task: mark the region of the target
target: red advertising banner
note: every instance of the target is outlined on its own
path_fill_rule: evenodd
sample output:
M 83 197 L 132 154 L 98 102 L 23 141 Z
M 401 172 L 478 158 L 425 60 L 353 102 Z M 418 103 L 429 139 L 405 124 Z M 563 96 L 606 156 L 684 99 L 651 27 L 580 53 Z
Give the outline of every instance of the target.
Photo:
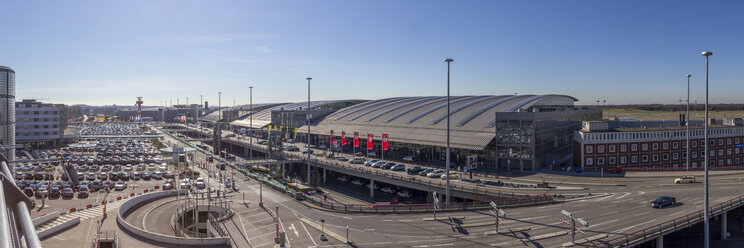
M 388 134 L 383 134 L 382 137 L 382 145 L 383 151 L 387 151 L 388 149 Z
M 358 132 L 354 132 L 354 147 L 360 147 L 359 140 L 359 134 Z
M 342 135 L 341 133 L 342 139 L 342 146 L 348 145 L 347 144 L 347 143 L 345 131 L 342 131 Z
M 330 130 L 331 142 L 332 146 L 335 142 L 334 131 L 332 130 Z
M 368 150 L 372 150 L 374 149 L 373 144 L 373 136 L 375 135 L 371 134 L 368 134 L 367 141 L 367 148 Z

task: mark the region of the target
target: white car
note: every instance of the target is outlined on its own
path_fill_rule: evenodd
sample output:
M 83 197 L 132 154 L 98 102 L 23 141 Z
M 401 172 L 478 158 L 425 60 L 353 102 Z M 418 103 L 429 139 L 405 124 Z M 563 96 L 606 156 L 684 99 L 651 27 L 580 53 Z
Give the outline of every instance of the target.
M 374 184 L 374 188 L 375 190 L 379 190 L 380 188 L 379 184 Z M 365 185 L 369 188 L 371 188 L 371 184 L 369 184 Z
M 127 182 L 120 182 L 122 181 L 118 182 L 114 185 L 114 189 L 117 190 L 122 190 L 126 189 L 128 185 L 127 186 Z
M 389 193 L 393 194 L 397 192 L 397 190 L 395 188 L 391 187 L 384 187 L 380 190 L 383 192 Z
M 344 175 L 343 176 L 339 176 L 337 179 L 340 181 L 345 182 L 347 182 L 351 179 L 348 176 Z
M 405 190 L 397 192 L 397 194 L 398 196 L 408 198 L 413 197 L 413 195 L 410 191 Z
M 413 156 L 407 156 L 403 157 L 403 159 L 404 161 L 413 162 L 414 160 Z
M 363 183 L 360 179 L 355 179 L 351 181 L 352 184 L 357 185 L 359 186 L 364 185 L 364 181 Z
M 154 172 L 152 176 L 154 178 L 160 180 L 164 177 L 163 176 L 161 172 Z
M 196 184 L 196 188 L 199 189 L 205 189 L 206 187 L 205 183 L 202 180 L 201 182 L 197 181 Z

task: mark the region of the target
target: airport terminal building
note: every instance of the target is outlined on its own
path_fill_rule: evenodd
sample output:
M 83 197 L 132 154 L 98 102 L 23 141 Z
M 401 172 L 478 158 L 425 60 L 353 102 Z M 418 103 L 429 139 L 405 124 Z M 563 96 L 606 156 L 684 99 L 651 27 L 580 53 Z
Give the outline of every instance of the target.
M 468 156 L 475 156 L 479 167 L 485 170 L 499 168 L 534 170 L 545 167 L 571 163 L 573 134 L 581 128 L 581 121 L 601 120 L 601 109 L 576 108 L 573 103 L 578 100 L 568 95 L 501 95 L 455 96 L 450 98 L 451 161 L 459 165 L 465 165 Z M 396 97 L 362 102 L 337 110 L 321 119 L 311 122 L 311 143 L 346 152 L 373 151 L 376 156 L 394 160 L 409 156 L 428 163 L 444 163 L 446 150 L 447 97 L 439 96 L 423 96 L 419 97 Z M 298 127 L 297 141 L 306 141 L 307 126 Z M 382 136 L 388 137 L 388 151 L 382 151 Z M 355 147 L 354 137 L 356 132 L 359 138 L 359 146 Z M 344 136 L 347 144 L 343 145 Z M 368 136 L 373 141 L 368 143 Z

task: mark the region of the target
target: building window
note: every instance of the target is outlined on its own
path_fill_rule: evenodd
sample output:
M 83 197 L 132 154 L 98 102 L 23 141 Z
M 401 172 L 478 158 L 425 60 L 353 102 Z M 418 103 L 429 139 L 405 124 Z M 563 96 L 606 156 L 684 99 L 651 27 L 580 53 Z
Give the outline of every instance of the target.
M 718 154 L 719 156 L 723 156 L 723 149 L 718 149 Z
M 668 150 L 669 148 L 669 144 L 668 142 L 664 142 L 662 145 L 662 147 L 664 150 Z
M 669 160 L 669 155 L 666 153 L 665 152 L 662 156 L 662 159 L 665 161 Z
M 693 158 L 697 158 L 697 152 L 693 151 L 691 154 L 692 159 Z
M 642 155 L 642 162 L 648 162 L 648 155 Z
M 683 149 L 687 148 L 687 142 L 682 142 L 682 147 Z
M 732 145 L 732 139 L 731 138 L 727 138 L 727 145 Z
M 47 132 L 43 132 L 44 135 L 49 135 L 49 133 Z
M 710 162 L 709 160 L 709 166 L 715 166 L 715 160 L 711 160 Z
M 626 164 L 627 162 L 627 157 L 625 156 L 621 156 L 620 159 L 620 163 L 622 164 Z
M 53 128 L 58 128 L 58 125 L 53 125 Z
M 658 154 L 653 154 L 652 157 L 653 161 L 659 161 L 659 157 Z
M 615 145 L 609 145 L 609 146 L 608 148 L 610 153 L 614 153 L 615 151 Z
M 735 164 L 738 165 L 741 163 L 741 159 L 738 157 L 736 158 L 735 159 Z
M 652 143 L 652 146 L 653 150 L 658 150 L 659 148 L 659 147 L 658 143 Z
M 627 150 L 627 145 L 623 144 L 621 144 L 620 147 L 620 152 L 626 152 Z
M 711 141 L 710 139 L 710 143 L 709 141 L 711 147 L 714 146 L 715 146 L 715 141 L 713 138 Z
M 642 151 L 648 151 L 648 145 L 649 144 L 645 143 L 643 144 L 642 145 L 642 149 L 641 147 Z
M 638 157 L 634 155 L 632 156 L 631 157 L 631 162 L 634 163 L 638 163 Z
M 591 154 L 593 151 L 593 147 L 591 146 L 586 146 L 585 151 L 586 149 L 586 153 Z
M 672 145 L 673 149 L 678 149 L 679 147 L 679 142 L 673 142 Z
M 706 154 L 706 151 L 702 150 L 704 151 L 700 151 L 700 156 L 704 158 Z
M 593 159 L 591 158 L 586 158 L 586 165 L 593 165 Z
M 603 157 L 599 157 L 598 159 L 597 157 L 597 165 L 604 165 L 604 159 Z
M 723 159 L 719 159 L 718 161 L 718 165 L 721 166 L 725 165 L 724 162 L 724 160 Z
M 740 144 L 740 138 L 736 138 L 735 141 L 736 144 Z
M 673 160 L 678 160 L 679 158 L 679 154 L 677 153 L 673 153 L 672 157 L 673 155 Z
M 598 153 L 604 153 L 604 145 L 598 145 L 597 149 L 598 151 Z
M 741 150 L 740 148 L 735 148 L 735 154 L 740 154 Z
M 730 148 L 728 148 L 727 151 L 727 155 L 732 155 L 733 153 L 732 149 Z
M 728 158 L 727 161 L 727 165 L 732 165 L 733 164 L 733 160 L 730 158 Z
M 616 158 L 614 157 L 610 157 L 608 158 L 608 162 L 610 165 L 614 165 L 616 162 Z
M 722 146 L 724 142 L 722 138 L 721 138 L 719 139 L 718 140 L 718 145 L 721 146 Z M 722 164 L 721 162 L 720 164 Z
M 697 147 L 697 141 L 692 141 L 691 146 L 692 147 L 694 148 Z
M 635 151 L 633 152 L 637 151 L 637 144 L 631 144 L 631 151 Z

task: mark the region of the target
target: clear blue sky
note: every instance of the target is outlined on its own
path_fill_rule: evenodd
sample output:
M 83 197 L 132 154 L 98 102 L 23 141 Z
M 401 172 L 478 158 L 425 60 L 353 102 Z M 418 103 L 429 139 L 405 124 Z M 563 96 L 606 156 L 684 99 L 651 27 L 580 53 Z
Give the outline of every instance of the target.
M 254 85 L 254 103 L 306 101 L 306 76 L 312 76 L 312 99 L 372 99 L 396 96 L 446 95 L 446 65 L 441 59 L 452 56 L 452 94 L 567 94 L 580 98 L 579 104 L 589 104 L 605 96 L 608 103 L 675 103 L 686 94 L 684 74 L 693 74 L 692 101 L 703 102 L 705 59 L 699 52 L 711 50 L 711 102 L 743 102 L 744 84 L 738 74 L 744 67 L 744 4 L 735 1 L 331 1 L 178 1 L 5 1 L 1 7 L 0 65 L 13 67 L 17 73 L 17 98 L 49 98 L 49 102 L 72 104 L 108 104 L 133 105 L 136 96 L 143 96 L 147 106 L 166 100 L 197 102 L 201 93 L 211 104 L 216 104 L 218 90 L 223 92 L 223 105 L 248 103 L 248 85 Z

